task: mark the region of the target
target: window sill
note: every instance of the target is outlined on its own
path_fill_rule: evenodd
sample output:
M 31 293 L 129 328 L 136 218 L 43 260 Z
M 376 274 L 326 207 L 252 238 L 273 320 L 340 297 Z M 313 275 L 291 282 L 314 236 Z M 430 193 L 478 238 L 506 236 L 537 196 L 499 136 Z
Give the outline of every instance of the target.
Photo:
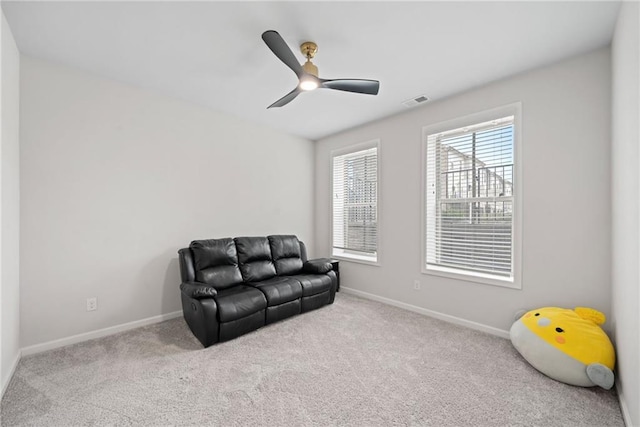
M 359 255 L 347 253 L 339 252 L 333 252 L 332 257 L 339 260 L 358 263 L 377 266 L 381 266 L 377 258 L 378 257 L 374 257 L 363 255 Z
M 518 290 L 522 289 L 519 281 L 511 278 L 501 278 L 489 275 L 484 275 L 480 273 L 466 272 L 459 270 L 443 267 L 436 267 L 434 266 L 428 267 L 423 266 L 422 271 L 423 274 L 449 278 L 469 282 L 501 287 Z

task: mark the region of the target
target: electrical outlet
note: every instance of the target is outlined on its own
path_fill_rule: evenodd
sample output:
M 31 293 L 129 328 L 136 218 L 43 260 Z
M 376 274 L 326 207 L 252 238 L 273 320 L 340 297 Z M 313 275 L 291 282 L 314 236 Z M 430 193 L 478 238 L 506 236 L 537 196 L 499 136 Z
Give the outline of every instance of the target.
M 416 290 L 420 290 L 421 288 L 421 284 L 419 280 L 415 280 L 413 285 L 413 289 Z
M 86 303 L 86 310 L 89 311 L 93 311 L 97 310 L 97 297 L 90 297 L 92 298 L 87 298 Z

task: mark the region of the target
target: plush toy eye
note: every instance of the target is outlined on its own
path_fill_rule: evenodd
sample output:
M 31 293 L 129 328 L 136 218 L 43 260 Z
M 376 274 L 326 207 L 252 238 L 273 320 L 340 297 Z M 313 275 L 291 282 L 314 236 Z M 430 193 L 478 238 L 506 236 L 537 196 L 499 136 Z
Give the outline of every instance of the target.
M 562 328 L 558 327 L 554 329 L 557 331 L 555 332 L 561 333 L 565 332 L 564 331 Z
M 540 316 L 540 313 L 535 313 L 535 316 Z

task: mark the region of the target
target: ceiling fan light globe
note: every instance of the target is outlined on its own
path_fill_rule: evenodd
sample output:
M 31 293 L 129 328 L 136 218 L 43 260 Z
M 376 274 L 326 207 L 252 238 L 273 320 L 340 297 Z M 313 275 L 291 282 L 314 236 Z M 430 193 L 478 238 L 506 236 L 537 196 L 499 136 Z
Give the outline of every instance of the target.
M 314 80 L 309 79 L 305 80 L 301 80 L 299 86 L 301 90 L 305 91 L 309 91 L 314 90 L 318 88 L 318 83 Z

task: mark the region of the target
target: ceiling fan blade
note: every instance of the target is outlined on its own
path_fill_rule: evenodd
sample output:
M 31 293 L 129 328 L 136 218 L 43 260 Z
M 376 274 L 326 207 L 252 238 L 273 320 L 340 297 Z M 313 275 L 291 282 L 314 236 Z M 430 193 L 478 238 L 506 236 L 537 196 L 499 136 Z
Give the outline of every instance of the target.
M 281 107 L 287 104 L 297 97 L 301 92 L 301 90 L 297 87 L 289 93 L 272 104 L 268 107 L 266 108 L 268 109 L 276 107 Z
M 291 50 L 277 31 L 269 30 L 262 33 L 262 38 L 266 44 L 277 57 L 286 65 L 300 78 L 304 72 L 300 64 Z
M 327 80 L 321 79 L 321 83 L 320 87 L 344 91 L 364 94 L 377 95 L 379 90 L 379 81 L 363 79 L 341 79 Z

